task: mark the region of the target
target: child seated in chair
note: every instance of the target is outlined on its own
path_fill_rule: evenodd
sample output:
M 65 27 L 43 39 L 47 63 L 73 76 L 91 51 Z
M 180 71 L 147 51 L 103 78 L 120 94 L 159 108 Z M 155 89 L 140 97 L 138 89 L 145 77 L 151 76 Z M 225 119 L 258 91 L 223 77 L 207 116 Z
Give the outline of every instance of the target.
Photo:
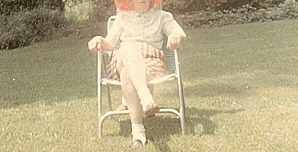
M 115 0 L 116 7 L 121 10 L 117 15 L 116 19 L 110 31 L 106 37 L 97 36 L 88 42 L 89 50 L 96 54 L 98 49 L 102 48 L 106 50 L 110 50 L 114 49 L 119 39 L 122 41 L 119 50 L 114 50 L 109 61 L 108 68 L 109 77 L 121 80 L 121 89 L 122 87 L 124 97 L 127 102 L 132 125 L 133 142 L 132 147 L 138 147 L 146 144 L 146 139 L 145 130 L 143 124 L 143 114 L 147 117 L 153 116 L 159 111 L 159 107 L 154 101 L 147 84 L 147 81 L 164 76 L 164 58 L 165 56 L 162 50 L 163 39 L 163 35 L 168 36 L 167 48 L 174 49 L 178 49 L 181 40 L 186 39 L 186 35 L 180 26 L 173 18 L 171 13 L 163 11 L 158 7 L 155 7 L 163 0 Z

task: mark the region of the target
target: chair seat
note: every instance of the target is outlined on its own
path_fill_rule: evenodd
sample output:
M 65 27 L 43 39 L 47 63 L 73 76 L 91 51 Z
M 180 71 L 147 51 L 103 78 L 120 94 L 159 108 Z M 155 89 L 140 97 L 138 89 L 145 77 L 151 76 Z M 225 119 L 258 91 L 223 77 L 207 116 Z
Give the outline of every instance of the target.
M 178 78 L 177 77 L 176 73 L 172 73 L 172 74 L 167 75 L 163 77 L 152 80 L 147 83 L 150 84 L 157 84 L 162 83 L 166 81 L 170 81 L 176 79 L 174 78 Z M 107 78 L 102 78 L 101 81 L 102 84 L 104 85 L 108 84 L 117 85 L 121 85 L 121 82 L 118 80 Z
M 105 85 L 108 84 L 117 85 L 121 85 L 121 82 L 119 80 L 107 78 L 102 78 L 101 80 L 101 84 Z

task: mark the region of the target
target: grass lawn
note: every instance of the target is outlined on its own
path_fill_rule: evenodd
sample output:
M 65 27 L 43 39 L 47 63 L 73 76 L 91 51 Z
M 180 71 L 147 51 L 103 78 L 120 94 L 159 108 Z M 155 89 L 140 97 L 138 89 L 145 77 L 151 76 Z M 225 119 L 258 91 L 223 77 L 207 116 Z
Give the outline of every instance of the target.
M 298 20 L 284 21 L 238 25 L 206 29 L 186 29 L 189 39 L 182 47 L 179 53 L 181 64 L 186 104 L 187 124 L 187 136 L 181 136 L 179 120 L 171 115 L 158 114 L 155 118 L 145 119 L 145 125 L 149 143 L 140 149 L 131 149 L 130 145 L 132 140 L 129 116 L 115 116 L 104 123 L 103 139 L 99 140 L 97 134 L 96 57 L 87 51 L 87 39 L 79 40 L 75 37 L 71 36 L 47 43 L 42 43 L 9 51 L 0 51 L 0 151 L 144 151 L 265 151 L 298 151 L 298 50 Z M 178 108 L 177 92 L 174 83 L 167 83 L 156 87 L 154 98 L 159 101 L 161 107 L 169 106 Z M 113 94 L 115 102 L 114 108 L 120 103 L 121 91 L 119 87 L 113 87 Z

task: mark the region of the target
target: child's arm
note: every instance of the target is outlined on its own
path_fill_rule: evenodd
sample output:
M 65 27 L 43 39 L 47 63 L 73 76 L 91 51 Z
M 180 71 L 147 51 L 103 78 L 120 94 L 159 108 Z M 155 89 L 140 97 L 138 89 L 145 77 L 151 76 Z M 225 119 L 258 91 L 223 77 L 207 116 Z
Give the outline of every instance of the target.
M 91 52 L 95 54 L 98 52 L 96 51 L 102 48 L 106 50 L 110 50 L 114 49 L 114 46 L 111 44 L 104 38 L 100 36 L 97 36 L 95 37 L 91 40 L 88 42 L 88 47 L 90 51 L 93 51 Z
M 167 46 L 166 47 L 170 49 L 175 49 L 179 48 L 179 45 L 182 40 L 186 40 L 186 38 L 187 38 L 185 33 L 184 32 L 182 33 L 174 33 L 168 36 Z
M 111 29 L 109 29 L 108 35 L 104 38 L 100 36 L 97 36 L 90 40 L 88 44 L 89 50 L 93 52 L 93 53 L 97 53 L 97 50 L 101 48 L 105 49 L 106 50 L 113 50 L 115 47 L 122 33 L 123 29 L 121 25 L 122 17 L 123 16 L 121 12 L 120 11 L 117 15 L 116 20 L 115 20 Z
M 186 40 L 187 37 L 185 33 L 178 23 L 175 21 L 171 13 L 167 12 L 164 13 L 165 23 L 163 27 L 163 30 L 166 36 L 168 36 L 168 40 L 167 45 L 166 47 L 170 49 L 176 49 L 178 48 L 180 43 L 182 40 Z

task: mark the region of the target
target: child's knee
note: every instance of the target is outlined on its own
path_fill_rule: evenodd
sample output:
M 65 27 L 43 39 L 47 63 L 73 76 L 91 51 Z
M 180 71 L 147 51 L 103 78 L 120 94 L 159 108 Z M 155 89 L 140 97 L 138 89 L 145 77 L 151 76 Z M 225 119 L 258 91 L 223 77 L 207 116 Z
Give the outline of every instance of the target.
M 127 87 L 132 84 L 130 83 L 128 74 L 126 68 L 122 68 L 121 72 L 120 73 L 120 77 L 122 85 L 125 85 Z

